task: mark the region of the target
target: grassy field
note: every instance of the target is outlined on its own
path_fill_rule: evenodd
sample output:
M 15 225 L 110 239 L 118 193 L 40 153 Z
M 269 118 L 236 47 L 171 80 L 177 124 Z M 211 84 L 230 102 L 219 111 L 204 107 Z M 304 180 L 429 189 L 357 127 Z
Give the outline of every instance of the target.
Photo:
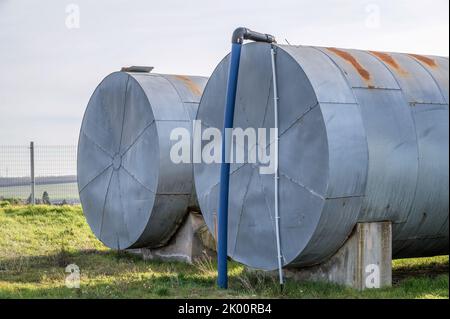
M 80 207 L 34 206 L 36 207 L 13 206 L 3 203 L 0 213 L 0 298 L 256 298 L 260 297 L 307 298 L 449 298 L 448 256 L 412 259 L 396 260 L 393 265 L 394 284 L 392 288 L 369 290 L 361 292 L 328 283 L 302 283 L 287 281 L 285 289 L 281 296 L 275 279 L 266 277 L 258 273 L 247 273 L 242 265 L 230 261 L 230 288 L 226 291 L 215 289 L 216 267 L 214 262 L 208 260 L 192 265 L 179 263 L 145 262 L 125 253 L 114 252 L 106 248 L 94 237 L 85 221 Z M 65 267 L 70 264 L 75 264 L 81 269 L 81 289 L 70 289 L 65 286 Z

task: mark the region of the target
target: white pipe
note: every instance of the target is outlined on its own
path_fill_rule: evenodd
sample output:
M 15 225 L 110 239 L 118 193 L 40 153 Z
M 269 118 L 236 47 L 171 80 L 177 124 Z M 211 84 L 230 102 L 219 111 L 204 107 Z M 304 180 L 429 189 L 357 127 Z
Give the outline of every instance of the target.
M 278 102 L 277 83 L 276 79 L 275 56 L 276 53 L 273 46 L 271 48 L 272 76 L 273 76 L 274 110 L 274 125 L 276 134 L 275 143 L 274 177 L 275 203 L 275 217 L 276 237 L 277 255 L 279 278 L 279 282 L 282 286 L 284 281 L 283 278 L 282 259 L 279 222 L 280 218 L 279 213 L 278 196 L 279 198 L 278 190 L 279 174 L 278 161 L 279 157 L 278 146 L 279 141 L 278 130 Z

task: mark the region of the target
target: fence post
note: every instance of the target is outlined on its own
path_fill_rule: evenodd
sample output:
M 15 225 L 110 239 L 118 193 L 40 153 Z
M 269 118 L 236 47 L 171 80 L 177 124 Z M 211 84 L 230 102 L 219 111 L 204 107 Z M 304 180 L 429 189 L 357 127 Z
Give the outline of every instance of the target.
M 31 200 L 30 204 L 33 205 L 35 205 L 35 174 L 34 151 L 34 143 L 32 140 L 30 143 L 30 168 L 31 188 Z

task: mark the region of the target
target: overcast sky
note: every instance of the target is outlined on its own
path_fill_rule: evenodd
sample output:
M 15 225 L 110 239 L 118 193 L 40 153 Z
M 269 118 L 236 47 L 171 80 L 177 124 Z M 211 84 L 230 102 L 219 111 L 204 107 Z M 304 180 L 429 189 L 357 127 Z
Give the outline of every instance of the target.
M 128 65 L 148 65 L 156 67 L 154 72 L 200 75 L 209 75 L 230 48 L 230 36 L 235 27 L 244 26 L 263 32 L 274 34 L 280 43 L 286 39 L 292 44 L 317 45 L 441 55 L 448 56 L 449 39 L 449 0 L 389 0 L 383 1 L 329 0 L 302 1 L 296 0 L 263 1 L 259 0 L 213 0 L 166 0 L 162 1 L 82 0 L 67 1 L 57 0 L 0 0 L 0 144 L 27 144 L 31 139 L 40 144 L 76 144 L 82 116 L 90 96 L 101 79 L 108 74 Z

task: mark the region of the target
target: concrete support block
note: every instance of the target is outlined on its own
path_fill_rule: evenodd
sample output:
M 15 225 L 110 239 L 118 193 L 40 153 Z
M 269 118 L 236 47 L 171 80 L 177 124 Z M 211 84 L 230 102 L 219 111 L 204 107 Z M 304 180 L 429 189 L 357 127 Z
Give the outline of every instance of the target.
M 215 244 L 214 240 L 209 232 L 207 227 L 201 214 L 194 212 L 190 212 L 180 227 L 165 247 L 153 248 L 130 249 L 128 252 L 141 256 L 145 260 L 179 261 L 188 263 L 192 263 L 201 258 L 207 256 L 211 257 L 215 256 L 214 250 Z
M 392 227 L 390 222 L 372 222 L 370 223 L 358 223 L 354 231 L 343 246 L 329 260 L 322 264 L 299 269 L 285 269 L 285 276 L 296 280 L 325 281 L 341 284 L 361 290 L 368 288 L 377 288 L 391 286 L 392 282 Z

